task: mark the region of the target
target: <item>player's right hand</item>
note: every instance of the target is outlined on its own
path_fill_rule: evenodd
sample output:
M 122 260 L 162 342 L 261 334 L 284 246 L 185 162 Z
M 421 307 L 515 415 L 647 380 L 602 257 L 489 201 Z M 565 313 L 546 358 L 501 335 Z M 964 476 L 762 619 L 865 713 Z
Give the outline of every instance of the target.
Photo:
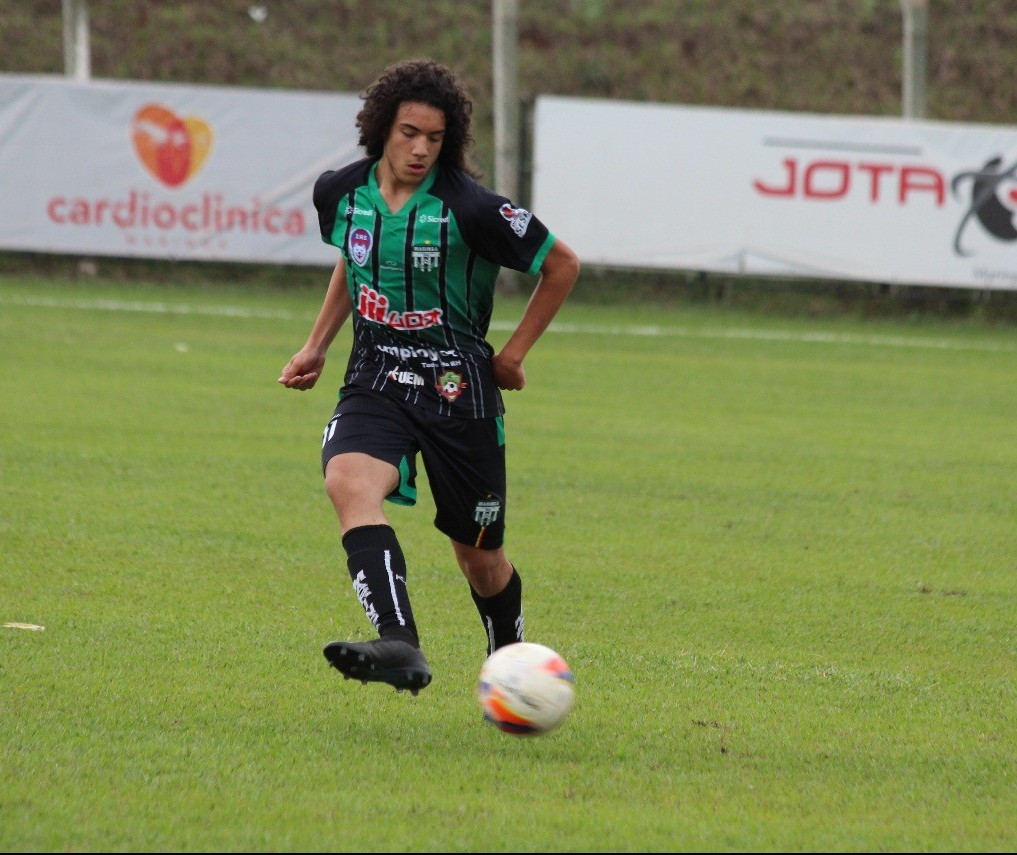
M 277 382 L 288 388 L 303 391 L 313 388 L 320 376 L 326 359 L 321 355 L 312 355 L 303 350 L 294 355 L 283 369 Z

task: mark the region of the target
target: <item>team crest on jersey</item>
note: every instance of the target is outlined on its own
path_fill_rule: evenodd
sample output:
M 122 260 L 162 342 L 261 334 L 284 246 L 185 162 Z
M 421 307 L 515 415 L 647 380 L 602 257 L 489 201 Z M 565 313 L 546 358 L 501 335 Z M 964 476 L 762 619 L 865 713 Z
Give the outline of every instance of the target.
M 373 236 L 367 229 L 360 227 L 354 229 L 349 233 L 348 242 L 348 247 L 350 254 L 355 262 L 360 266 L 364 266 L 370 254 L 373 244 Z
M 414 245 L 412 251 L 412 262 L 414 268 L 423 272 L 427 272 L 438 269 L 441 254 L 438 246 L 428 243 L 421 245 Z
M 517 208 L 506 202 L 500 207 L 499 212 L 504 219 L 508 221 L 514 233 L 521 238 L 525 235 L 529 223 L 532 217 L 532 213 L 522 208 Z
M 461 375 L 452 371 L 447 371 L 439 377 L 436 387 L 437 391 L 445 398 L 453 403 L 462 393 L 467 385 L 463 380 Z

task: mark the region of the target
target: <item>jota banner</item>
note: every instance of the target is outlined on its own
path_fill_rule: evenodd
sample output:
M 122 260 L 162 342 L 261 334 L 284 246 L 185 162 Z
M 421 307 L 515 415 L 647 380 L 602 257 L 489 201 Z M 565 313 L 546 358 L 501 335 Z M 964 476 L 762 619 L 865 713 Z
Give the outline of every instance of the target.
M 114 81 L 77 82 L 58 77 L 0 75 L 0 248 L 72 254 L 320 265 L 334 265 L 338 252 L 321 241 L 311 193 L 319 173 L 339 167 L 361 156 L 354 120 L 362 104 L 357 95 Z
M 536 103 L 533 210 L 545 221 L 559 224 L 558 231 L 585 263 L 622 268 L 653 268 L 995 289 L 1017 289 L 1017 127 L 865 117 L 785 113 L 540 96 Z

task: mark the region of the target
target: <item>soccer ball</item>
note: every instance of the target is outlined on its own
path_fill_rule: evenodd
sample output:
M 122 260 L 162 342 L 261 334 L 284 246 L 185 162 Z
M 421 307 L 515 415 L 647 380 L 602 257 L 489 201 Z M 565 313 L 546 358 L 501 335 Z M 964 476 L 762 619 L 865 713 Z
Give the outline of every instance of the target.
M 563 722 L 573 707 L 575 698 L 573 676 L 567 662 L 554 650 L 536 643 L 520 642 L 499 648 L 484 662 L 478 678 L 477 695 L 486 720 L 504 732 L 515 735 L 539 735 L 553 730 Z

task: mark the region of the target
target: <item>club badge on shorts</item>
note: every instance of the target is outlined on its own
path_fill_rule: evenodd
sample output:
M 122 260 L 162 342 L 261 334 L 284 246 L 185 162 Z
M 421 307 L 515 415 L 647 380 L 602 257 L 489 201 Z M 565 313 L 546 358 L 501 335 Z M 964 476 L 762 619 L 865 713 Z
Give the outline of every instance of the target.
M 489 495 L 487 499 L 478 501 L 475 506 L 474 513 L 474 521 L 483 527 L 489 526 L 497 520 L 501 511 L 501 500 L 495 496 Z

